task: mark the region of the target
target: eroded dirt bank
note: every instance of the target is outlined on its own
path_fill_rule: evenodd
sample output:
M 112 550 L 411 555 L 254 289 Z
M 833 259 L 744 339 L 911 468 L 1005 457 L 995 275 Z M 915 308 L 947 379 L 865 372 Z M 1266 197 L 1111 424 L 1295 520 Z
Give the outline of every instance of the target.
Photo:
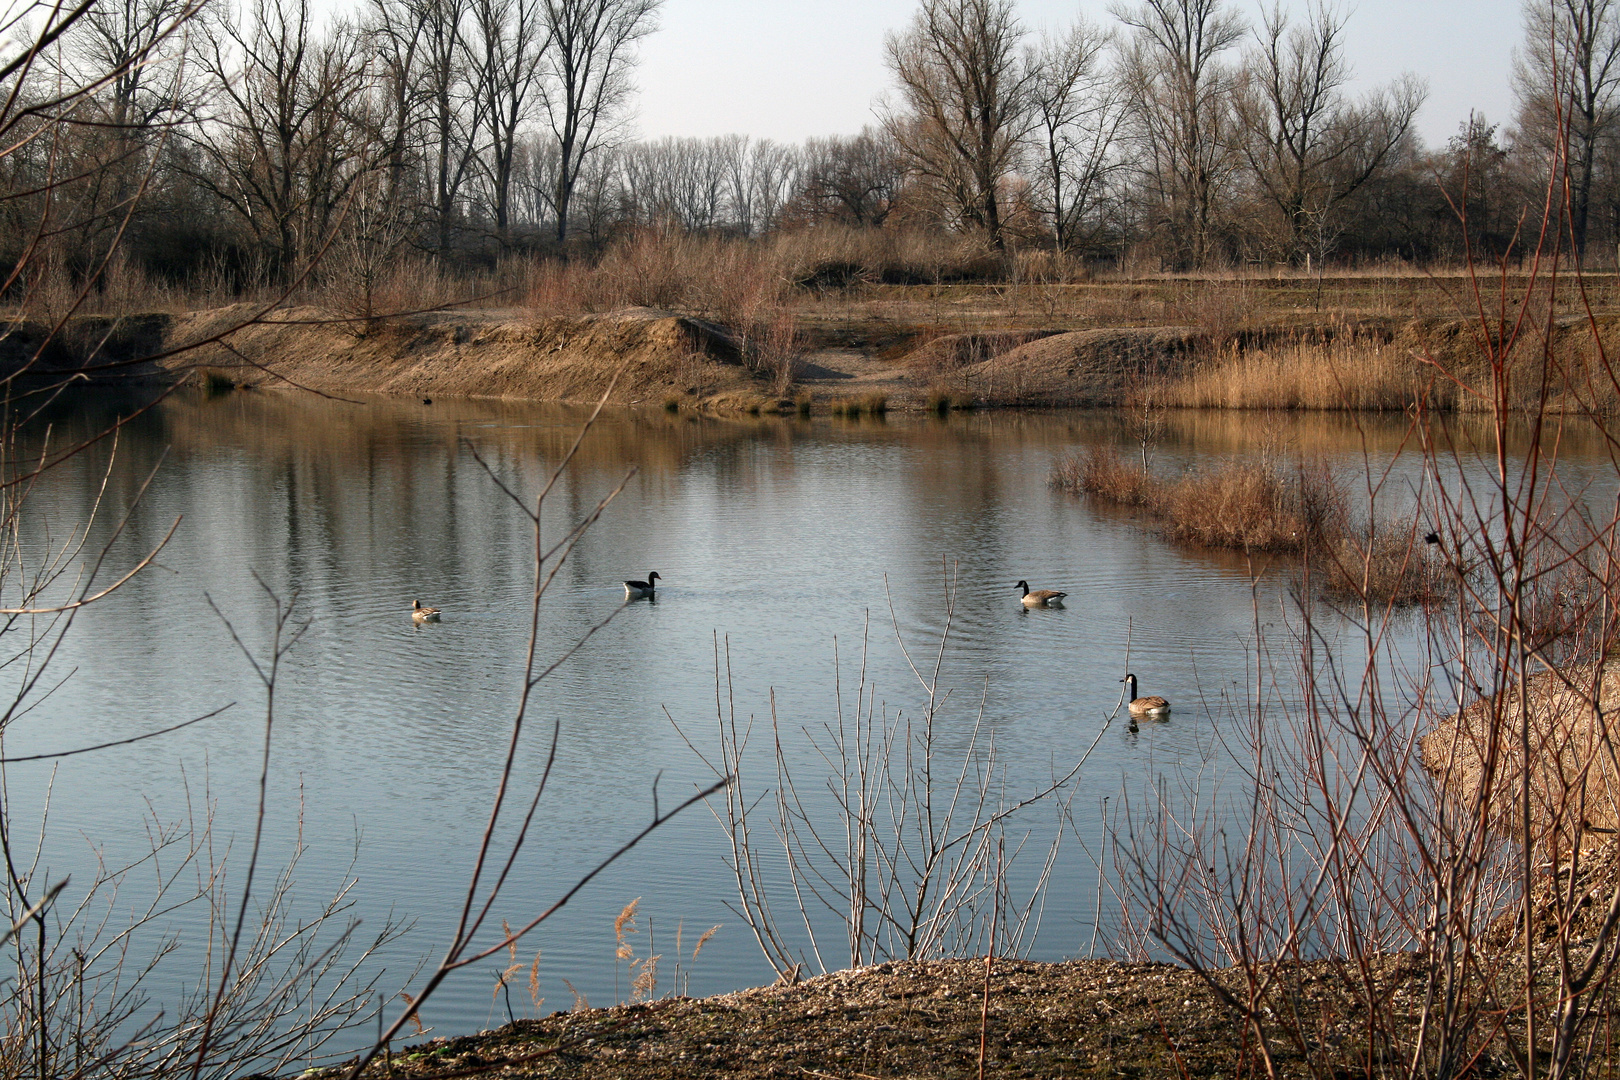
M 245 386 L 299 386 L 326 392 L 571 401 L 595 400 L 618 373 L 612 401 L 772 411 L 805 394 L 822 404 L 880 395 L 894 408 L 919 408 L 947 394 L 953 403 L 995 406 L 1116 406 L 1153 379 L 1177 378 L 1224 349 L 1264 348 L 1282 341 L 1326 340 L 1345 335 L 1394 346 L 1417 369 L 1429 358 L 1464 364 L 1478 343 L 1461 320 L 1379 319 L 1245 330 L 1216 342 L 1207 330 L 1184 326 L 1065 329 L 1039 326 L 975 331 L 883 320 L 807 328 L 799 340 L 791 385 L 726 327 L 684 314 L 640 308 L 590 315 L 544 317 L 520 310 L 449 311 L 391 318 L 367 325 L 315 308 L 282 309 L 249 326 L 239 325 L 255 311 L 240 306 L 190 314 L 78 318 L 42 349 L 44 327 L 15 322 L 0 340 L 0 366 L 13 371 L 27 362 L 46 375 L 81 371 L 94 380 L 193 379 Z

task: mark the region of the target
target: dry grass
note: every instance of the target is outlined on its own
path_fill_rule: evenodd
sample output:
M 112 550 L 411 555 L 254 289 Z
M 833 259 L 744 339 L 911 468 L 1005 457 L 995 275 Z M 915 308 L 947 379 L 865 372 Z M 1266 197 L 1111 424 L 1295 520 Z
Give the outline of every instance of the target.
M 1327 468 L 1304 466 L 1287 473 L 1267 461 L 1239 461 L 1194 471 L 1176 480 L 1165 480 L 1125 459 L 1112 447 L 1090 447 L 1082 454 L 1068 456 L 1055 463 L 1050 481 L 1060 489 L 1083 492 L 1107 501 L 1143 507 L 1157 517 L 1170 537 L 1207 546 L 1263 551 L 1301 551 L 1343 535 L 1350 520 L 1345 492 Z
M 1342 488 L 1327 468 L 1302 466 L 1290 474 L 1267 462 L 1232 462 L 1194 472 L 1159 489 L 1148 505 L 1163 521 L 1167 533 L 1175 539 L 1209 546 L 1261 551 L 1304 551 L 1343 534 L 1348 524 L 1348 503 Z
M 1175 407 L 1254 409 L 1401 411 L 1421 401 L 1432 408 L 1451 409 L 1457 402 L 1454 384 L 1436 381 L 1405 349 L 1373 341 L 1337 340 L 1330 343 L 1301 343 L 1266 349 L 1225 349 L 1186 378 L 1166 382 L 1155 391 L 1164 405 Z
M 942 387 L 934 387 L 929 390 L 925 400 L 925 409 L 941 416 L 947 415 L 953 410 L 971 410 L 976 407 L 977 401 L 971 394 Z
M 1159 520 L 1167 536 L 1183 542 L 1248 551 L 1288 552 L 1311 556 L 1314 580 L 1325 594 L 1337 600 L 1408 606 L 1450 596 L 1457 582 L 1443 560 L 1422 541 L 1398 530 L 1373 530 L 1355 525 L 1345 489 L 1324 464 L 1302 464 L 1286 472 L 1270 460 L 1234 462 L 1195 471 L 1173 480 L 1163 480 L 1111 447 L 1093 446 L 1055 461 L 1049 478 L 1053 487 L 1122 505 L 1140 507 Z
M 1082 452 L 1065 455 L 1054 463 L 1050 478 L 1051 485 L 1073 494 L 1090 494 L 1109 502 L 1132 506 L 1149 505 L 1163 491 L 1163 484 L 1144 469 L 1124 459 L 1114 448 L 1093 445 Z
M 1456 576 L 1432 546 L 1402 531 L 1384 530 L 1370 534 L 1348 534 L 1335 538 L 1330 548 L 1316 560 L 1316 571 L 1323 592 L 1329 597 L 1344 602 L 1410 606 L 1442 600 L 1455 594 Z
M 888 412 L 888 401 L 886 395 L 879 393 L 872 393 L 856 397 L 836 400 L 830 404 L 829 410 L 832 415 L 853 419 L 857 419 L 864 415 L 883 417 Z

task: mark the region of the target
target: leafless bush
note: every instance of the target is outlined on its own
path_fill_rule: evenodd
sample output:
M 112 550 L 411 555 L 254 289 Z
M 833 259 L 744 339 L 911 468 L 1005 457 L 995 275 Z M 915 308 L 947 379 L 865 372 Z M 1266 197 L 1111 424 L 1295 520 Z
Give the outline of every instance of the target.
M 1397 606 L 1432 605 L 1454 596 L 1458 582 L 1454 564 L 1411 531 L 1386 526 L 1376 531 L 1354 530 L 1335 538 L 1315 560 L 1314 571 L 1326 580 L 1320 582 L 1324 594 L 1332 599 L 1359 604 L 1392 604 Z
M 790 312 L 782 311 L 774 315 L 767 324 L 750 334 L 748 342 L 749 350 L 745 357 L 755 369 L 769 375 L 772 380 L 772 391 L 780 397 L 791 392 L 797 370 L 804 353 L 804 345 L 794 317 Z
M 779 976 L 793 982 L 808 968 L 854 967 L 890 958 L 930 959 L 992 951 L 1016 954 L 1031 945 L 1057 844 L 1048 849 L 1029 893 L 1013 898 L 1004 872 L 1024 842 L 1007 836 L 1018 817 L 1037 805 L 1057 805 L 1107 727 L 1105 723 L 1071 769 L 1035 790 L 1020 794 L 1006 791 L 993 741 L 983 725 L 983 701 L 960 749 L 948 751 L 943 712 L 950 694 L 941 681 L 956 598 L 955 583 L 946 579 L 946 626 L 930 661 L 919 661 L 894 624 L 896 640 L 924 695 L 916 713 L 888 710 L 867 678 L 868 627 L 852 698 L 846 690 L 835 641 L 835 715 L 821 723 L 788 724 L 772 704 L 765 771 L 775 775 L 770 789 L 754 788 L 753 722 L 739 723 L 730 684 L 730 657 L 716 640 L 716 736 L 709 753 L 685 730 L 681 736 L 717 774 L 736 779 L 710 807 L 729 842 L 738 911 Z M 790 742 L 828 765 L 827 776 L 805 777 L 790 764 Z
M 1413 425 L 1425 479 L 1407 529 L 1390 529 L 1342 558 L 1352 602 L 1332 631 L 1303 591 L 1285 637 L 1275 642 L 1256 609 L 1249 684 L 1216 701 L 1222 756 L 1239 770 L 1239 782 L 1212 798 L 1194 773 L 1156 784 L 1119 834 L 1117 858 L 1132 925 L 1148 925 L 1161 948 L 1202 975 L 1245 1032 L 1244 1058 L 1254 1074 L 1277 1075 L 1284 1056 L 1312 1075 L 1573 1077 L 1613 1072 L 1614 971 L 1620 964 L 1620 873 L 1616 872 L 1620 764 L 1610 719 L 1620 703 L 1620 671 L 1612 660 L 1620 629 L 1612 469 L 1598 498 L 1559 453 L 1571 419 L 1562 409 L 1557 357 L 1549 346 L 1555 304 L 1498 304 L 1511 289 L 1504 258 L 1499 281 L 1473 281 L 1479 353 L 1464 371 L 1442 365 L 1441 378 L 1471 378 L 1492 429 L 1484 440 L 1436 439 L 1426 424 Z M 1417 644 L 1397 647 L 1394 608 L 1371 598 L 1375 562 L 1447 587 L 1425 595 Z M 1541 248 L 1531 252 L 1531 289 L 1542 285 L 1543 259 L 1556 259 L 1558 200 L 1550 194 Z M 1389 473 L 1368 476 L 1369 499 L 1376 505 Z M 1605 360 L 1598 365 L 1613 386 L 1620 374 Z M 1592 423 L 1596 436 L 1620 447 L 1602 424 Z

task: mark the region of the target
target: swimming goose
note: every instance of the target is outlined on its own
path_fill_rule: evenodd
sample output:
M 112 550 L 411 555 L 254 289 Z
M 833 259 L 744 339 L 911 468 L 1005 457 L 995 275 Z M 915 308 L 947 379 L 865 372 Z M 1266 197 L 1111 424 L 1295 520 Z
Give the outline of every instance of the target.
M 652 598 L 655 594 L 655 583 L 659 578 L 659 574 L 655 571 L 649 573 L 647 581 L 631 580 L 624 581 L 627 601 L 642 598 Z
M 423 606 L 418 598 L 413 603 L 411 617 L 416 622 L 439 621 L 441 613 L 439 608 Z
M 1062 600 L 1067 596 L 1066 592 L 1047 589 L 1036 590 L 1032 591 L 1026 581 L 1020 580 L 1016 585 L 1023 590 L 1022 603 L 1027 607 L 1039 607 L 1062 606 Z
M 1127 683 L 1128 701 L 1128 710 L 1133 717 L 1142 716 L 1161 717 L 1169 713 L 1171 707 L 1169 702 L 1161 696 L 1138 697 L 1138 688 L 1137 677 L 1129 672 L 1121 681 Z

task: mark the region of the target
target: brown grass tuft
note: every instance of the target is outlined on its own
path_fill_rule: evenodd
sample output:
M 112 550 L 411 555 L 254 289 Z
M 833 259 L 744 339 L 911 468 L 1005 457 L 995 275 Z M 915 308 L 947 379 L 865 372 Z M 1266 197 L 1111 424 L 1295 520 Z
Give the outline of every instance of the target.
M 589 1012 L 591 1007 L 585 995 L 575 988 L 567 978 L 560 980 L 573 996 L 574 1000 L 572 1011 L 576 1013 Z
M 703 933 L 698 939 L 691 954 L 691 959 L 695 961 L 704 946 L 721 928 L 719 924 L 716 924 Z
M 1434 548 L 1403 533 L 1385 529 L 1370 536 L 1349 534 L 1337 537 L 1317 562 L 1318 570 L 1325 578 L 1321 586 L 1328 597 L 1349 602 L 1406 606 L 1441 600 L 1454 594 L 1457 577 Z
M 1428 371 L 1401 348 L 1377 342 L 1348 340 L 1329 343 L 1300 343 L 1265 349 L 1225 349 L 1188 376 L 1165 383 L 1156 390 L 1159 403 L 1170 407 L 1256 409 L 1400 411 L 1421 401 L 1434 408 L 1454 408 L 1457 396 L 1454 384 L 1433 382 Z
M 1049 481 L 1062 490 L 1085 493 L 1118 504 L 1144 507 L 1161 520 L 1168 535 L 1176 539 L 1216 547 L 1266 551 L 1301 551 L 1337 540 L 1344 535 L 1350 520 L 1347 496 L 1329 469 L 1321 465 L 1302 465 L 1288 473 L 1265 461 L 1235 462 L 1192 472 L 1169 482 L 1124 459 L 1113 447 L 1090 447 L 1082 454 L 1070 454 L 1055 463 Z
M 615 919 L 613 927 L 617 944 L 616 959 L 625 960 L 633 957 L 633 949 L 626 936 L 636 932 L 635 917 L 640 898 L 638 897 L 627 904 Z
M 1375 531 L 1353 525 L 1347 492 L 1325 464 L 1302 464 L 1288 472 L 1267 461 L 1236 462 L 1196 471 L 1169 482 L 1127 460 L 1113 447 L 1094 446 L 1055 461 L 1048 481 L 1060 490 L 1145 509 L 1160 521 L 1166 534 L 1176 540 L 1213 547 L 1312 554 L 1322 592 L 1335 599 L 1403 606 L 1449 597 L 1455 587 L 1455 576 L 1440 553 L 1396 530 Z
M 633 966 L 634 975 L 631 985 L 631 1002 L 640 1002 L 649 1000 L 656 996 L 658 979 L 657 970 L 660 955 L 655 954 L 642 959 Z
M 1134 506 L 1148 505 L 1163 487 L 1150 473 L 1135 464 L 1129 463 L 1112 447 L 1091 446 L 1082 453 L 1069 453 L 1054 463 L 1049 480 L 1052 486 L 1073 494 L 1091 494 L 1111 502 Z
M 1301 551 L 1324 544 L 1343 534 L 1349 521 L 1348 502 L 1343 490 L 1326 466 L 1305 467 L 1288 474 L 1265 462 L 1237 462 L 1194 472 L 1163 488 L 1148 502 L 1173 538 L 1211 546 L 1262 551 Z
M 855 398 L 841 399 L 832 403 L 829 409 L 833 415 L 855 420 L 864 415 L 870 415 L 874 417 L 883 417 L 888 409 L 887 397 L 879 392 Z

